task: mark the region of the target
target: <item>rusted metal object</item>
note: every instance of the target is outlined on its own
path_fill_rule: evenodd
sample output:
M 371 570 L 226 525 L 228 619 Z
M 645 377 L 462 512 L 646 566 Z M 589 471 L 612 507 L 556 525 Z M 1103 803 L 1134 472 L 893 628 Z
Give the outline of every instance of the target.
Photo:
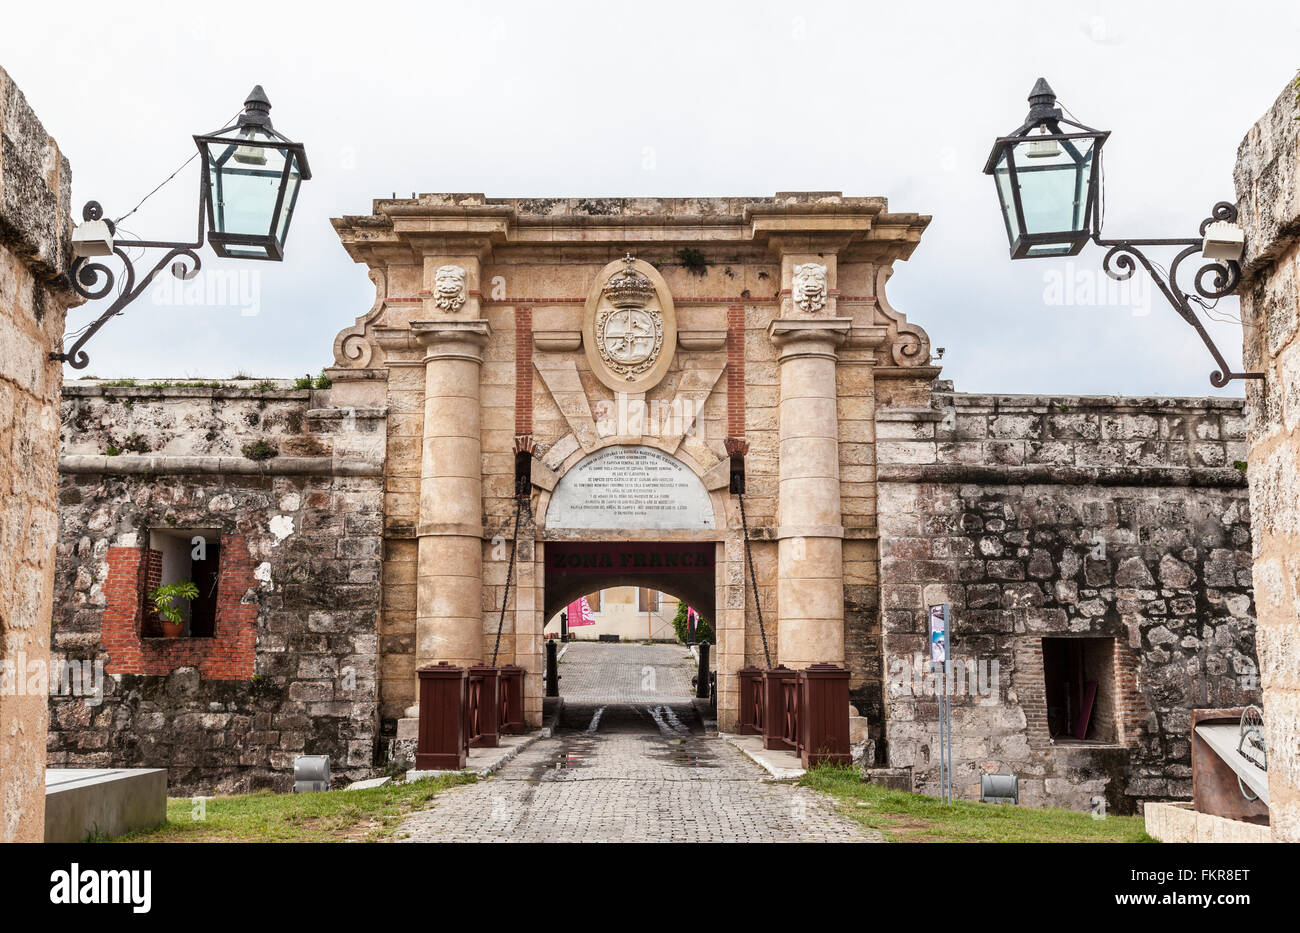
M 1244 707 L 1221 709 L 1195 709 L 1191 711 L 1191 758 L 1193 807 L 1196 811 L 1226 818 L 1264 824 L 1268 824 L 1269 808 L 1262 800 L 1250 800 L 1242 794 L 1236 774 L 1226 761 L 1217 754 L 1197 731 L 1197 726 L 1223 723 L 1237 726 L 1240 722 Z
M 745 667 L 738 672 L 739 688 L 739 701 L 737 733 L 748 735 L 762 734 L 763 708 L 762 670 L 754 667 Z
M 846 765 L 852 762 L 849 740 L 849 671 L 832 664 L 820 663 L 799 671 L 797 689 L 798 695 L 797 742 L 802 764 L 806 768 L 825 763 Z
M 497 747 L 499 743 L 499 671 L 495 666 L 477 665 L 468 670 L 468 700 L 466 708 L 466 730 L 470 747 Z
M 798 672 L 782 666 L 763 671 L 762 685 L 764 714 L 763 733 L 764 747 L 769 750 L 780 749 L 797 751 L 798 727 Z
M 526 731 L 524 721 L 524 669 L 517 665 L 505 665 L 500 668 L 499 707 L 499 729 L 502 734 L 521 734 Z
M 419 678 L 419 717 L 415 769 L 420 770 L 459 770 L 465 767 L 468 755 L 468 738 L 466 730 L 466 710 L 468 703 L 468 670 L 442 663 L 417 670 Z

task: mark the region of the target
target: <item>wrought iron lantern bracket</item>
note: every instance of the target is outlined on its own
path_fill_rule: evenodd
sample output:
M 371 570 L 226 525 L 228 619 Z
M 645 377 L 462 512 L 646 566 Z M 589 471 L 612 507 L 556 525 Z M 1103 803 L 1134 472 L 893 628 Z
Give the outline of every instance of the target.
M 1236 207 L 1229 202 L 1217 202 L 1211 214 L 1200 224 L 1200 236 L 1185 238 L 1107 239 L 1100 237 L 1099 224 L 1095 226 L 1092 241 L 1108 250 L 1103 259 L 1103 271 L 1111 278 L 1122 281 L 1131 278 L 1139 262 L 1173 308 L 1194 329 L 1220 367 L 1209 375 L 1211 384 L 1220 389 L 1235 379 L 1264 379 L 1263 372 L 1236 372 L 1231 369 L 1192 307 L 1193 301 L 1204 307 L 1206 301 L 1213 301 L 1231 294 L 1242 279 L 1240 265 L 1236 260 L 1208 260 L 1197 269 L 1191 282 L 1194 293 L 1185 291 L 1178 283 L 1179 270 L 1184 260 L 1202 251 L 1206 229 L 1214 222 L 1235 222 L 1238 215 Z M 1181 247 L 1166 272 L 1147 257 L 1144 247 Z
M 49 359 L 66 363 L 75 369 L 85 369 L 90 359 L 82 347 L 111 319 L 124 312 L 125 308 L 138 298 L 164 268 L 170 267 L 171 275 L 184 280 L 193 279 L 202 265 L 197 250 L 203 246 L 204 238 L 206 188 L 200 185 L 198 229 L 195 242 L 134 240 L 123 243 L 114 242 L 112 251 L 122 263 L 122 284 L 116 298 L 97 319 L 82 329 L 73 345 L 49 353 Z M 88 300 L 94 300 L 108 296 L 118 280 L 112 268 L 100 261 L 93 261 L 88 257 L 77 257 L 65 277 L 73 291 Z M 126 249 L 167 250 L 148 272 L 138 277 L 134 261 Z M 91 200 L 83 207 L 82 216 L 84 221 L 97 221 L 103 219 L 103 209 L 99 203 Z M 106 220 L 110 233 L 116 234 L 114 222 Z

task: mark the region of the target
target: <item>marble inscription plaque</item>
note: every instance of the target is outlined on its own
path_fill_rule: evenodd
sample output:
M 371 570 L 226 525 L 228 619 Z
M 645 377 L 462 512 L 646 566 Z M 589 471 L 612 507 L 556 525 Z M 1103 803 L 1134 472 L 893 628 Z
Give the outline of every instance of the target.
M 546 516 L 546 527 L 560 529 L 694 530 L 714 528 L 712 505 L 708 493 L 696 475 L 678 460 L 652 448 L 632 446 L 616 446 L 599 451 L 577 464 L 560 481 L 554 491 Z

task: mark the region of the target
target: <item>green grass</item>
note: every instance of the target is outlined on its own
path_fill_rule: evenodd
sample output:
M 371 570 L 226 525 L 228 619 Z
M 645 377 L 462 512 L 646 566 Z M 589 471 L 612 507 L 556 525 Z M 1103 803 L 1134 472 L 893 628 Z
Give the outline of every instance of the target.
M 340 790 L 305 794 L 277 794 L 267 791 L 244 795 L 217 797 L 201 801 L 175 797 L 168 800 L 166 823 L 154 829 L 116 837 L 113 842 L 306 842 L 383 841 L 390 838 L 400 822 L 416 810 L 425 809 L 433 798 L 448 788 L 477 780 L 473 775 L 452 775 L 353 791 Z M 202 819 L 195 818 L 196 809 L 202 806 Z
M 1054 808 L 1041 809 L 963 801 L 944 804 L 938 798 L 896 791 L 863 782 L 857 769 L 841 767 L 821 767 L 810 770 L 799 783 L 835 798 L 843 813 L 866 828 L 880 832 L 886 841 L 941 842 L 1101 842 L 1122 843 L 1155 842 L 1145 832 L 1142 817 L 1109 816 L 1095 820 L 1090 813 Z

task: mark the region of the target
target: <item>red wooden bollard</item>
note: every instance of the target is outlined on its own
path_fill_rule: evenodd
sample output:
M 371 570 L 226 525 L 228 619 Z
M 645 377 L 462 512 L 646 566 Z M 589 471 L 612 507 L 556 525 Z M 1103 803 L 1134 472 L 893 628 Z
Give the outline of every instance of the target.
M 443 663 L 419 669 L 419 718 L 415 770 L 459 770 L 465 767 L 468 754 L 467 735 L 465 729 L 468 692 L 468 673 L 465 669 Z
M 470 747 L 499 747 L 499 672 L 497 668 L 484 665 L 477 665 L 469 668 L 469 694 L 466 729 Z
M 797 685 L 798 672 L 780 665 L 776 668 L 763 671 L 762 683 L 763 697 L 763 717 L 762 732 L 765 749 L 796 750 L 797 731 L 795 727 L 799 714 L 797 703 L 797 690 L 787 689 Z
M 499 722 L 501 734 L 521 734 L 525 732 L 524 715 L 524 669 L 517 665 L 505 665 L 500 668 L 500 685 Z
M 848 765 L 852 762 L 849 741 L 849 671 L 834 664 L 820 663 L 798 671 L 798 684 L 800 697 L 799 750 L 802 763 L 805 768 L 824 763 Z
M 754 667 L 745 667 L 738 672 L 739 688 L 739 703 L 737 733 L 747 735 L 762 734 L 762 670 Z

